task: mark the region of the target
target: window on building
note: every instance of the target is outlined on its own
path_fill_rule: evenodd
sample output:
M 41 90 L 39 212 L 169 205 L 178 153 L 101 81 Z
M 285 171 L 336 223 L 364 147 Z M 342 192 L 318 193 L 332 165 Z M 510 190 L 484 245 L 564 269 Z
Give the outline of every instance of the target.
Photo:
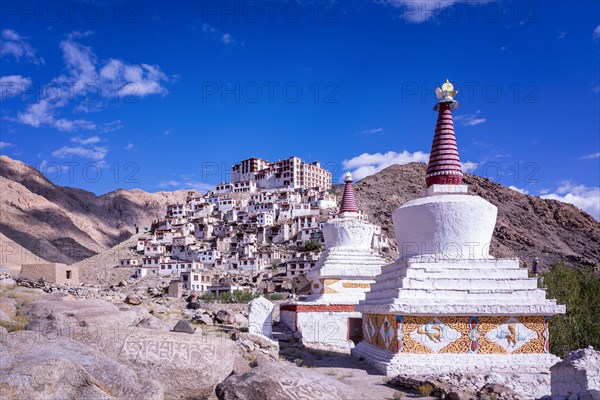
M 66 279 L 71 279 L 72 275 L 72 271 L 71 270 L 67 270 L 66 273 Z

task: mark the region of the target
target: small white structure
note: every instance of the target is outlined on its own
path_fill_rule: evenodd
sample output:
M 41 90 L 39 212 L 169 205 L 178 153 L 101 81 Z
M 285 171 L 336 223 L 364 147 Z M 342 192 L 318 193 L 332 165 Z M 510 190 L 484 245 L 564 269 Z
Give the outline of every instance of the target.
M 127 259 L 123 259 L 120 261 L 120 265 L 123 267 L 135 267 L 139 266 L 139 260 L 134 258 L 125 258 Z
M 354 196 L 351 174 L 347 174 L 345 187 L 339 217 L 323 224 L 323 233 L 325 241 L 325 248 L 314 268 L 307 273 L 307 277 L 311 284 L 312 293 L 304 301 L 282 304 L 280 308 L 280 320 L 293 330 L 301 332 L 303 343 L 322 345 L 338 348 L 351 348 L 362 339 L 362 315 L 354 309 L 359 301 L 363 299 L 385 262 L 381 256 L 371 248 L 374 226 L 368 222 L 358 219 L 359 213 Z
M 248 319 L 249 323 L 249 334 L 261 335 L 271 339 L 272 327 L 272 315 L 274 307 L 274 304 L 262 296 L 261 296 L 251 301 L 248 305 L 249 311 L 249 315 Z
M 580 400 L 600 400 L 600 352 L 596 351 L 591 346 L 585 349 L 580 349 L 571 353 L 562 361 L 551 367 L 551 393 L 553 398 L 570 398 L 571 395 L 577 395 Z

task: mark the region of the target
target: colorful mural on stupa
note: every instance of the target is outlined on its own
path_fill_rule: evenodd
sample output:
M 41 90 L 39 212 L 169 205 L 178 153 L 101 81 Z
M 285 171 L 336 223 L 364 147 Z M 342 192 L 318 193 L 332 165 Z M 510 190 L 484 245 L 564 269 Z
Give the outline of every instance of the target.
M 433 354 L 449 353 L 482 354 L 517 354 L 534 353 L 543 354 L 549 352 L 548 316 L 482 316 L 478 317 L 460 316 L 400 316 L 389 314 L 364 314 L 363 319 L 364 342 L 394 353 Z

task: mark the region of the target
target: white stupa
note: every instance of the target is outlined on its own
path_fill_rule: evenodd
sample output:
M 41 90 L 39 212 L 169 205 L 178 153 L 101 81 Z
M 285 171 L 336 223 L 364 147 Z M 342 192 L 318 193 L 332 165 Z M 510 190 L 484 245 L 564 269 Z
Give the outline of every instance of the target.
M 333 219 L 324 224 L 323 231 L 325 247 L 315 267 L 306 275 L 311 284 L 311 294 L 303 301 L 281 305 L 280 319 L 295 331 L 301 332 L 304 342 L 344 348 L 354 347 L 354 343 L 359 341 L 362 335 L 362 315 L 354 309 L 359 301 L 365 299 L 365 293 L 369 290 L 385 261 L 372 247 L 374 225 L 362 219 L 355 200 L 351 174 L 347 173 L 345 177 L 345 186 L 338 218 Z
M 488 253 L 496 220 L 497 208 L 482 198 L 467 194 L 467 185 L 462 185 L 462 175 L 451 111 L 459 105 L 453 98 L 455 91 L 448 81 L 436 92 L 440 101 L 434 109 L 439 112 L 426 177 L 427 189 L 422 197 L 408 202 L 394 211 L 393 219 L 399 254 L 398 260 L 383 267 L 370 291 L 356 309 L 363 313 L 364 340 L 353 349 L 354 354 L 362 357 L 388 375 L 408 374 L 423 375 L 456 372 L 493 372 L 530 373 L 545 372 L 559 359 L 549 353 L 549 319 L 553 315 L 565 312 L 565 308 L 546 298 L 544 290 L 537 288 L 537 279 L 528 277 L 527 269 L 520 268 L 518 259 L 496 259 Z

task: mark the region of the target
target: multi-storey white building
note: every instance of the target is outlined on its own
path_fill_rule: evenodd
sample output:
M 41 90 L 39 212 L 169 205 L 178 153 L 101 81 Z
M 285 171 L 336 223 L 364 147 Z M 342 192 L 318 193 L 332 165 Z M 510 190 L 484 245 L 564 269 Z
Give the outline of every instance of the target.
M 287 159 L 275 162 L 271 162 L 258 158 L 252 158 L 245 160 L 233 166 L 232 170 L 231 183 L 234 184 L 249 181 L 256 181 L 257 188 L 262 189 L 270 189 L 285 188 L 298 189 L 319 188 L 319 190 L 326 190 L 330 188 L 332 183 L 332 176 L 330 172 L 322 168 L 319 162 L 305 163 L 299 158 L 294 156 Z

